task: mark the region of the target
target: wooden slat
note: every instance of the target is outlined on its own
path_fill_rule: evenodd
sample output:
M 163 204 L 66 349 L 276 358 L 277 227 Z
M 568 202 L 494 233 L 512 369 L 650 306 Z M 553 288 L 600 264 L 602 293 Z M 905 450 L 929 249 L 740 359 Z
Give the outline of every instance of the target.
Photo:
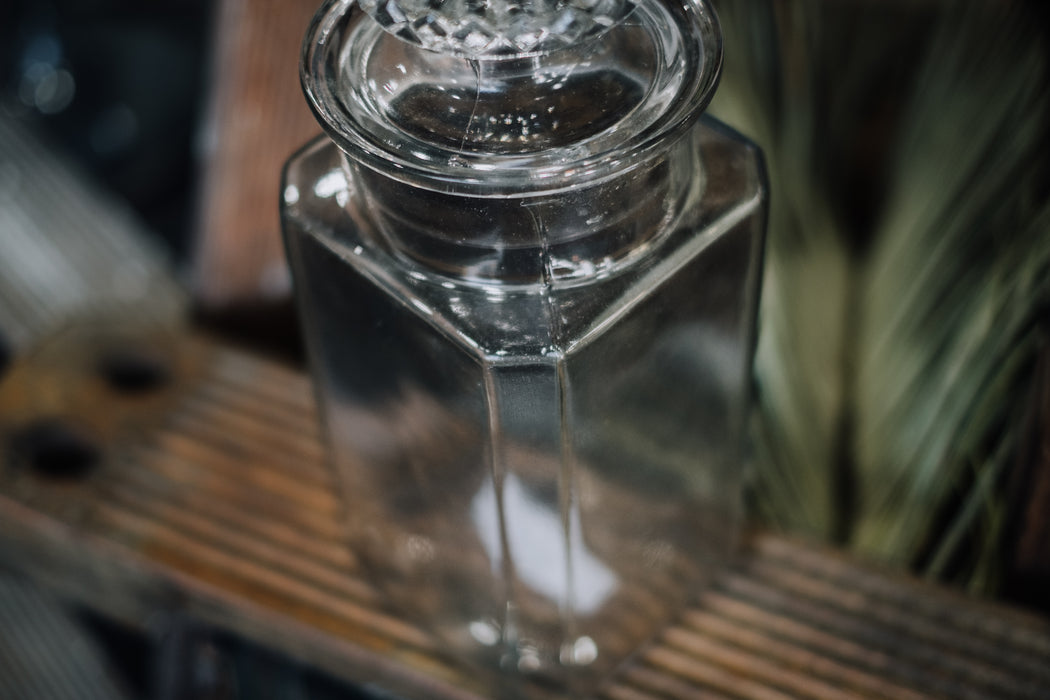
M 281 242 L 277 204 L 281 167 L 294 151 L 320 131 L 307 106 L 299 85 L 298 73 L 300 46 L 310 19 L 320 4 L 315 0 L 223 0 L 217 4 L 218 14 L 214 39 L 210 106 L 205 127 L 206 138 L 194 293 L 208 309 L 222 309 L 250 303 L 290 297 L 290 285 Z

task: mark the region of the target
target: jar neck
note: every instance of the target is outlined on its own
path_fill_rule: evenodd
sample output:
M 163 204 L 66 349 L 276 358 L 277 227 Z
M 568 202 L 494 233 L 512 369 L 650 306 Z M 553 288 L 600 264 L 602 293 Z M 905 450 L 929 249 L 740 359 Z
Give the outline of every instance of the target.
M 688 147 L 688 140 L 680 147 L 603 180 L 553 192 L 487 198 L 418 188 L 371 169 L 344 154 L 345 167 L 361 198 L 354 204 L 366 212 L 372 234 L 392 252 L 425 268 L 453 278 L 517 285 L 540 284 L 568 284 L 609 275 L 644 252 L 646 245 L 670 229 L 675 219 L 704 182 L 698 154 Z

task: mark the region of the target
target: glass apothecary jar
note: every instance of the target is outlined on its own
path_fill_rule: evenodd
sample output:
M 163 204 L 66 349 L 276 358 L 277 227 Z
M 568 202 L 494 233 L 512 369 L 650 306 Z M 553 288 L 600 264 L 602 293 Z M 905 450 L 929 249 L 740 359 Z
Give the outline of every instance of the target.
M 512 3 L 454 6 L 445 17 L 336 0 L 323 5 L 308 34 L 301 71 L 308 101 L 328 134 L 295 154 L 286 167 L 281 213 L 314 376 L 333 459 L 348 492 L 351 541 L 367 573 L 392 604 L 474 667 L 548 680 L 580 696 L 666 624 L 726 558 L 738 527 L 742 461 L 739 429 L 748 385 L 766 201 L 761 157 L 752 145 L 702 114 L 718 80 L 722 50 L 716 21 L 705 0 L 616 2 L 588 7 L 549 3 L 539 19 L 504 10 Z M 480 12 L 490 25 L 463 18 Z

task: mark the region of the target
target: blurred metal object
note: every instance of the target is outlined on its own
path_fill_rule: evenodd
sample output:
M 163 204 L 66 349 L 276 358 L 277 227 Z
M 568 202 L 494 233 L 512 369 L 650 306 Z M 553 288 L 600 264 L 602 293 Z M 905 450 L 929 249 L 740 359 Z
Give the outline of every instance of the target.
M 8 573 L 0 572 L 0 697 L 57 700 L 121 700 L 127 696 L 110 675 L 104 658 L 91 639 L 53 597 L 40 591 L 37 587 Z
M 7 442 L 2 454 L 8 468 L 0 480 L 37 493 L 31 486 L 41 477 L 61 483 L 77 483 L 77 492 L 87 489 L 102 476 L 95 473 L 108 465 L 110 449 L 160 422 L 187 388 L 198 382 L 209 353 L 185 347 L 194 339 L 170 328 L 132 324 L 122 318 L 92 317 L 78 324 L 68 324 L 16 358 L 0 383 L 0 438 Z M 73 499 L 67 507 L 78 512 L 84 508 Z
M 16 351 L 71 318 L 100 313 L 133 321 L 147 319 L 151 322 L 176 326 L 184 313 L 186 297 L 168 270 L 167 259 L 127 208 L 120 205 L 91 184 L 74 166 L 43 144 L 28 127 L 0 114 L 0 331 Z
M 355 554 L 343 543 L 343 507 L 325 461 L 307 378 L 302 374 L 190 335 L 169 337 L 161 344 L 171 352 L 168 383 L 128 395 L 90 378 L 74 381 L 76 373 L 97 373 L 97 363 L 62 359 L 92 355 L 76 349 L 78 333 L 68 332 L 17 362 L 0 388 L 0 452 L 7 461 L 0 469 L 0 556 L 35 579 L 100 612 L 139 627 L 155 610 L 169 610 L 201 624 L 232 632 L 360 685 L 427 700 L 480 700 L 471 676 L 446 660 L 439 645 L 410 622 L 389 612 L 381 595 L 360 578 Z M 642 650 L 597 696 L 606 700 L 660 700 L 704 698 L 873 698 L 916 699 L 925 697 L 1042 698 L 1050 694 L 1050 621 L 972 599 L 936 586 L 866 568 L 838 554 L 759 533 L 750 539 L 745 555 L 652 646 Z M 22 404 L 21 415 L 59 415 L 89 428 L 89 413 L 113 412 L 113 423 L 95 433 L 101 447 L 95 468 L 73 473 L 35 468 L 23 449 L 20 463 L 11 463 L 11 445 L 20 432 L 8 409 Z M 69 386 L 62 400 L 24 390 L 32 386 Z M 644 617 L 648 600 L 641 590 L 634 613 Z
M 1010 596 L 1045 611 L 1050 611 L 1050 598 L 1047 593 L 1050 589 L 1050 317 L 1043 324 L 1044 330 L 1032 390 L 1032 399 L 1014 480 L 1014 501 L 1017 509 L 1013 531 L 1015 542 L 1006 582 L 1007 592 Z
M 200 304 L 210 311 L 291 298 L 291 284 L 284 258 L 277 207 L 282 164 L 297 147 L 320 130 L 302 98 L 298 75 L 300 45 L 310 19 L 320 3 L 315 0 L 223 0 L 218 6 L 218 18 L 215 35 L 210 106 L 205 125 L 203 169 L 193 291 Z

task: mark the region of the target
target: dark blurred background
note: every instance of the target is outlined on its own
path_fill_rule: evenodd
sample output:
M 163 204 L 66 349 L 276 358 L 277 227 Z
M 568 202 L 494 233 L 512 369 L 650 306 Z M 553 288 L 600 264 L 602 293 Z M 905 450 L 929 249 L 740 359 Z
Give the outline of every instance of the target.
M 130 203 L 148 225 L 184 263 L 189 254 L 199 158 L 200 127 L 209 81 L 207 69 L 216 8 L 207 0 L 161 0 L 147 3 L 118 0 L 59 0 L 48 2 L 16 0 L 4 3 L 0 12 L 0 103 L 6 113 L 36 125 L 50 140 L 119 197 Z
M 305 27 L 319 3 L 312 0 L 195 0 L 142 3 L 113 0 L 34 2 L 17 0 L 0 8 L 0 112 L 21 124 L 119 203 L 130 204 L 150 238 L 159 240 L 191 297 L 195 322 L 222 337 L 301 365 L 302 356 L 279 235 L 276 194 L 283 160 L 319 130 L 307 108 L 298 85 L 298 53 Z

